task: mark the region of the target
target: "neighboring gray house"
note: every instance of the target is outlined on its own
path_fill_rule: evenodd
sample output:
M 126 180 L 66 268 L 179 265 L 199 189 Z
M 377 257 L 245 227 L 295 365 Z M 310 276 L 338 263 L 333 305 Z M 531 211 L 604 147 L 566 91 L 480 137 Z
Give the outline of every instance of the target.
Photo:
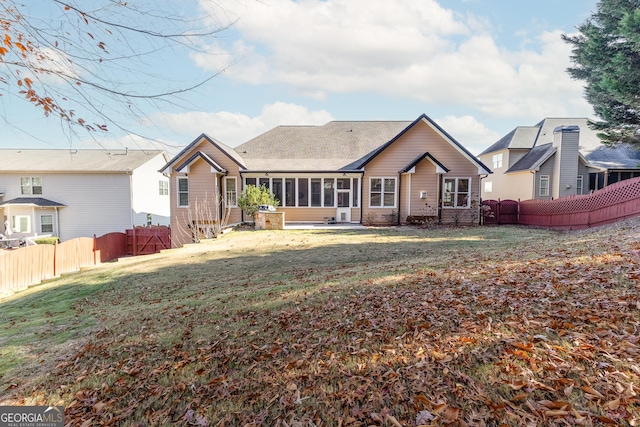
M 0 149 L 0 233 L 11 234 L 12 239 L 44 235 L 52 235 L 64 240 L 80 237 L 100 236 L 112 232 L 121 232 L 138 225 L 154 224 L 169 225 L 169 192 L 168 179 L 157 170 L 169 160 L 164 151 L 154 150 L 74 150 L 36 149 Z M 11 231 L 7 233 L 3 224 L 8 223 Z
M 625 145 L 614 148 L 608 148 L 602 144 L 595 131 L 588 126 L 588 118 L 546 118 L 534 126 L 519 126 L 499 140 L 479 155 L 480 160 L 492 168 L 493 174 L 484 179 L 482 187 L 482 199 L 511 199 L 515 200 L 540 199 L 551 199 L 569 195 L 586 194 L 618 181 L 640 176 L 640 150 Z

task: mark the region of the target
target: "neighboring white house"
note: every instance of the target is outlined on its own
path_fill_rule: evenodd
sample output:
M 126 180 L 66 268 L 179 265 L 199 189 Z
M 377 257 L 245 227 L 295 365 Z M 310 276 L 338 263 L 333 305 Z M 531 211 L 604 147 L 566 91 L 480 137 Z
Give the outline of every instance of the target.
M 151 224 L 168 225 L 170 212 L 168 179 L 157 171 L 168 161 L 167 153 L 157 150 L 104 150 L 0 149 L 0 216 L 4 225 L 8 220 L 12 239 L 42 235 L 53 235 L 65 240 L 81 237 L 99 236 L 112 232 L 122 232 L 135 226 Z M 0 226 L 0 233 L 7 234 L 4 226 Z

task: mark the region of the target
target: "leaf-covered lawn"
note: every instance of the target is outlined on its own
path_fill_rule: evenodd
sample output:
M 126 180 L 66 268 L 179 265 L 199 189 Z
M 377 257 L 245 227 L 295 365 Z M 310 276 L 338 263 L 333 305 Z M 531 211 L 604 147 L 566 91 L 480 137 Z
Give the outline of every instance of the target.
M 485 426 L 640 425 L 640 219 L 596 230 L 562 233 L 513 227 L 456 229 L 378 229 L 354 232 L 297 231 L 275 232 L 237 231 L 215 241 L 143 258 L 134 258 L 58 279 L 0 303 L 0 403 L 65 405 L 66 422 L 71 426 L 92 425 L 384 426 L 451 425 Z

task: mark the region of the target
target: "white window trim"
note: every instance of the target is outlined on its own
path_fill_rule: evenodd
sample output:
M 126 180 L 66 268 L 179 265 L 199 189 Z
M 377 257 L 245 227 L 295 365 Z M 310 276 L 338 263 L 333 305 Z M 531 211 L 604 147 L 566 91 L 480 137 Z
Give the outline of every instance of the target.
M 584 188 L 584 179 L 583 175 L 579 175 L 577 176 L 576 189 L 576 194 L 580 195 L 583 194 Z
M 360 185 L 361 179 L 357 177 L 353 177 L 352 180 L 352 186 L 355 187 L 351 189 L 352 193 L 351 196 L 352 204 L 351 208 L 359 208 L 360 206 L 361 200 Z M 354 201 L 354 196 L 355 198 L 355 204 Z
M 337 179 L 344 178 L 344 175 L 324 176 L 311 175 L 299 176 L 276 175 L 271 177 L 255 176 L 242 176 L 241 181 L 245 189 L 247 185 L 254 185 L 246 183 L 248 179 L 256 179 L 256 185 L 259 185 L 259 179 L 269 179 L 269 188 L 273 189 L 273 179 L 283 179 L 283 199 L 279 207 L 286 208 L 318 209 L 337 208 Z M 350 208 L 357 208 L 361 206 L 362 192 L 361 194 L 362 178 L 350 176 L 352 186 L 354 178 L 356 182 L 355 188 L 350 188 L 352 200 L 357 191 L 358 203 Z M 295 185 L 294 204 L 290 205 L 286 204 L 286 179 L 295 179 Z M 320 206 L 312 206 L 312 180 L 316 179 L 320 180 Z M 333 180 L 333 204 L 326 206 L 325 199 L 325 184 L 327 180 Z M 306 179 L 307 183 L 304 187 L 307 196 L 308 206 L 300 206 L 300 191 L 303 187 L 299 184 L 301 179 Z M 389 179 L 395 179 L 395 204 L 397 207 L 398 201 L 398 196 L 397 191 L 398 181 L 398 177 L 383 177 Z
M 177 177 L 177 184 L 176 188 L 177 188 L 176 194 L 177 200 L 176 199 L 177 205 L 178 207 L 183 208 L 188 208 L 189 206 L 189 181 L 188 177 Z M 182 180 L 186 180 L 187 182 L 187 192 L 186 190 L 187 198 L 187 204 L 185 205 L 181 205 L 180 202 L 180 194 L 185 193 L 184 191 L 180 191 L 180 181 Z
M 164 196 L 169 194 L 169 185 L 168 181 L 164 180 L 159 180 L 159 194 L 160 196 Z
M 12 231 L 15 233 L 21 233 L 25 234 L 27 233 L 31 233 L 31 216 L 29 215 L 13 215 L 12 218 L 13 223 L 12 227 Z M 22 218 L 26 218 L 27 220 L 27 225 L 26 230 L 21 230 L 19 226 L 20 224 L 20 219 Z
M 539 184 L 539 196 L 544 197 L 548 197 L 550 193 L 550 176 L 548 175 L 540 175 Z M 543 180 L 546 180 L 547 184 L 546 189 L 546 193 L 543 194 L 543 189 L 542 184 Z
M 444 178 L 442 192 L 442 209 L 468 209 L 471 207 L 472 191 L 472 177 L 452 177 L 450 178 Z M 459 180 L 468 180 L 468 192 L 461 194 L 468 194 L 466 206 L 455 206 L 455 204 L 457 201 L 459 192 L 458 189 L 458 184 Z M 453 192 L 453 196 L 454 206 L 445 206 L 444 203 L 444 192 L 445 194 L 444 182 L 447 180 L 455 180 L 455 187 Z
M 225 177 L 224 184 L 225 182 L 225 203 L 228 203 L 229 196 L 228 192 L 229 188 L 229 181 L 233 180 L 234 184 L 233 185 L 233 189 L 235 196 L 235 203 L 233 204 L 227 204 L 227 207 L 234 208 L 238 207 L 237 202 L 238 198 L 237 177 Z
M 397 209 L 398 199 L 398 181 L 397 177 L 388 177 L 390 176 L 383 177 L 379 177 L 375 176 L 373 177 L 369 177 L 368 199 L 369 208 L 374 209 Z M 394 202 L 393 206 L 384 206 L 384 195 L 389 193 L 384 191 L 384 179 L 394 179 Z M 374 206 L 371 204 L 372 186 L 372 180 L 377 179 L 382 180 L 380 193 L 381 195 L 381 206 Z
M 43 193 L 43 188 L 42 177 L 36 176 L 22 176 L 24 177 L 20 177 L 20 193 L 23 195 L 42 195 Z M 33 192 L 34 184 L 34 180 L 36 180 L 37 179 L 41 180 L 40 181 L 40 185 L 37 187 L 40 187 L 40 191 L 39 193 L 35 193 Z M 27 179 L 29 181 L 28 186 L 28 192 L 23 192 L 23 188 L 22 181 L 23 179 Z
M 44 214 L 40 215 L 40 232 L 44 234 L 45 233 L 54 233 L 54 223 L 53 221 L 54 219 L 52 214 Z M 50 217 L 52 222 L 48 223 L 43 223 L 43 217 Z M 43 225 L 51 225 L 51 231 L 44 231 L 43 229 Z
M 503 153 L 499 153 L 492 156 L 492 158 L 493 168 L 496 169 L 502 168 L 503 162 Z

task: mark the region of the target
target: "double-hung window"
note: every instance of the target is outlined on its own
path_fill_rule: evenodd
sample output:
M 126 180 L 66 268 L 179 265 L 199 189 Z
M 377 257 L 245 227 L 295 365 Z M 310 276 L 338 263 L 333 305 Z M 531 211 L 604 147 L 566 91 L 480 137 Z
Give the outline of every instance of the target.
M 503 160 L 503 153 L 499 153 L 492 156 L 493 168 L 494 169 L 502 168 Z
M 471 178 L 445 178 L 444 183 L 443 206 L 451 208 L 470 208 L 470 198 Z
M 225 177 L 225 181 L 226 201 L 227 207 L 237 207 L 237 190 L 236 177 Z
M 159 195 L 168 195 L 169 193 L 169 188 L 168 181 L 160 180 L 159 183 Z
M 20 177 L 21 194 L 26 195 L 39 195 L 43 194 L 42 181 L 42 177 Z
M 177 179 L 178 183 L 178 207 L 189 207 L 189 187 L 188 178 L 184 177 L 180 177 Z
M 549 183 L 550 179 L 549 175 L 542 175 L 540 176 L 539 187 L 539 195 L 542 196 L 549 196 Z
M 30 228 L 31 221 L 31 217 L 24 215 L 17 215 L 12 217 L 13 227 L 13 232 L 20 233 L 31 233 L 31 226 Z
M 580 195 L 583 194 L 583 175 L 582 175 L 577 176 L 576 194 Z
M 370 178 L 370 207 L 396 207 L 396 178 Z
M 53 233 L 53 215 L 41 215 L 40 218 L 41 232 L 44 233 Z

